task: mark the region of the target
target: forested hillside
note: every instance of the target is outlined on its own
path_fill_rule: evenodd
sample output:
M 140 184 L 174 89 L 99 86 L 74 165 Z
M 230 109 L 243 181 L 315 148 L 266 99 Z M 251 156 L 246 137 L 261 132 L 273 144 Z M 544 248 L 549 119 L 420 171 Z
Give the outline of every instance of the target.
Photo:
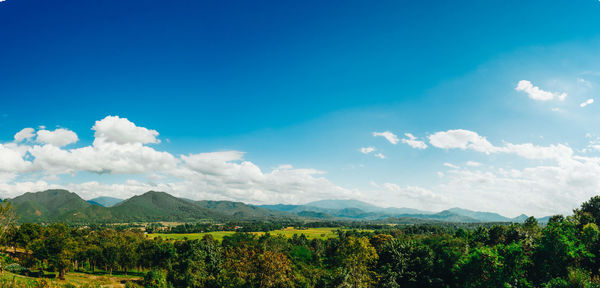
M 600 264 L 597 260 L 600 252 L 600 195 L 586 202 L 570 216 L 552 216 L 546 226 L 540 226 L 535 218 L 530 217 L 522 224 L 475 226 L 466 229 L 455 226 L 433 225 L 382 226 L 373 232 L 345 231 L 339 230 L 336 237 L 308 239 L 301 234 L 291 237 L 237 233 L 227 236 L 220 242 L 207 235 L 202 240 L 186 240 L 166 241 L 159 238 L 147 237 L 138 229 L 117 230 L 69 227 L 62 224 L 46 226 L 35 224 L 9 226 L 0 233 L 3 243 L 10 248 L 0 262 L 9 272 L 27 275 L 50 275 L 55 270 L 61 279 L 72 270 L 81 273 L 113 273 L 142 275 L 144 280 L 131 280 L 127 287 L 300 287 L 558 287 L 600 287 Z M 162 194 L 149 194 L 142 203 L 150 203 Z M 2 220 L 8 215 L 3 207 Z

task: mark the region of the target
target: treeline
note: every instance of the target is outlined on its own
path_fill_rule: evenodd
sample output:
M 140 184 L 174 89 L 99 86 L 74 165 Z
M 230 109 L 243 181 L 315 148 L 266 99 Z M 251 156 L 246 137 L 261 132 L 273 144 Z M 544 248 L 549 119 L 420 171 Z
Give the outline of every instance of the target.
M 261 236 L 248 233 L 236 233 L 218 242 L 209 235 L 200 240 L 167 241 L 160 239 L 150 239 L 138 231 L 97 230 L 56 224 L 46 227 L 33 224 L 25 224 L 8 230 L 3 240 L 17 252 L 20 264 L 32 271 L 46 270 L 59 271 L 60 277 L 72 270 L 91 271 L 101 269 L 109 273 L 117 271 L 124 273 L 141 270 L 146 275 L 142 284 L 148 287 L 552 287 L 600 287 L 600 230 L 600 197 L 594 197 L 569 217 L 555 216 L 542 228 L 532 216 L 523 224 L 482 226 L 472 229 L 433 225 L 391 227 L 368 232 L 338 230 L 338 237 L 327 239 L 308 239 L 302 235 L 289 238 L 271 236 L 267 233 Z
M 374 230 L 390 226 L 385 224 L 375 223 L 371 223 L 355 221 L 316 221 L 312 222 L 302 221 L 264 221 L 232 221 L 221 224 L 207 223 L 188 223 L 172 226 L 166 226 L 160 223 L 152 223 L 145 226 L 145 230 L 149 233 L 199 233 L 221 231 L 254 232 L 267 232 L 282 229 L 288 227 L 293 227 L 297 229 L 322 228 L 322 227 L 335 228 L 358 229 L 363 229 Z

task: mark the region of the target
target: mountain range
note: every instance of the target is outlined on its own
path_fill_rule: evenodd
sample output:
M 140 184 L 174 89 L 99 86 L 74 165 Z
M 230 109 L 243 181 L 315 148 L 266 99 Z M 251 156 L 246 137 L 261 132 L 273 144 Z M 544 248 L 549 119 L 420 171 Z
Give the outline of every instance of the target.
M 529 217 L 523 214 L 517 217 L 513 218 L 506 217 L 496 213 L 488 212 L 481 212 L 458 208 L 453 208 L 439 212 L 424 211 L 410 208 L 380 207 L 357 200 L 322 200 L 300 205 L 287 205 L 287 204 L 263 205 L 259 206 L 268 209 L 291 213 L 304 217 L 326 219 L 337 219 L 335 218 L 362 220 L 395 222 L 399 219 L 407 220 L 408 219 L 415 219 L 446 222 L 464 222 L 468 223 L 487 222 L 510 222 L 521 223 Z
M 199 201 L 176 197 L 164 192 L 151 191 L 125 200 L 109 197 L 99 197 L 85 201 L 76 194 L 68 191 L 55 189 L 38 192 L 30 192 L 14 198 L 4 200 L 12 203 L 21 222 L 45 223 L 50 222 L 84 223 L 114 223 L 171 221 L 184 222 L 246 220 L 269 220 L 284 219 L 307 220 L 366 221 L 385 223 L 395 223 L 412 224 L 438 222 L 464 222 L 468 223 L 487 222 L 522 222 L 528 217 L 524 214 L 514 218 L 505 217 L 496 213 L 475 211 L 458 208 L 454 208 L 438 212 L 424 211 L 410 208 L 380 207 L 357 200 L 322 200 L 300 205 L 277 204 L 273 205 L 251 205 L 240 202 L 203 200 Z

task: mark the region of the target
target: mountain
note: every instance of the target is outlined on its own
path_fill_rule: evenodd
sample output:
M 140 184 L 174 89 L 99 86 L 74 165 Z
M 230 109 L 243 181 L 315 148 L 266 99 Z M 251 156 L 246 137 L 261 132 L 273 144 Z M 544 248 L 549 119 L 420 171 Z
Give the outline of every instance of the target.
M 226 215 L 233 216 L 237 218 L 246 219 L 265 219 L 275 217 L 288 217 L 293 214 L 279 212 L 256 206 L 250 205 L 240 202 L 225 201 L 221 201 L 202 200 L 193 202 L 199 206 L 213 211 L 217 211 Z
M 481 212 L 458 208 L 453 208 L 446 210 L 458 215 L 464 216 L 478 220 L 480 222 L 511 222 L 514 221 L 510 218 L 505 217 L 496 213 L 488 212 Z
M 362 201 L 350 199 L 344 200 L 323 200 L 311 202 L 305 204 L 302 206 L 307 206 L 320 208 L 325 209 L 332 209 L 337 210 L 349 208 L 357 208 L 366 212 L 373 212 L 386 214 L 390 215 L 409 214 L 432 214 L 435 212 L 424 211 L 416 209 L 410 208 L 401 208 L 391 207 L 385 208 L 370 204 Z
M 377 221 L 383 221 L 390 218 L 390 222 L 397 223 L 399 218 L 404 223 L 422 223 L 423 221 L 458 222 L 474 223 L 479 222 L 510 222 L 521 223 L 528 217 L 524 214 L 514 218 L 509 218 L 496 213 L 475 211 L 459 208 L 453 208 L 439 212 L 438 213 L 408 208 L 397 208 L 393 207 L 383 208 L 364 202 L 356 200 L 322 200 L 300 205 L 288 205 L 284 204 L 268 205 L 263 205 L 259 207 L 277 211 L 282 211 L 295 214 L 302 217 L 324 219 L 333 219 L 344 220 L 342 219 Z
M 347 200 L 323 200 L 311 202 L 304 204 L 304 206 L 308 206 L 327 209 L 335 209 L 335 210 L 351 208 L 357 208 L 364 211 L 372 211 L 381 209 L 381 208 L 371 204 L 357 200 L 349 199 Z
M 519 223 L 523 223 L 528 217 L 527 215 L 523 214 L 520 215 L 516 217 L 511 219 L 513 221 L 511 222 Z
M 48 190 L 34 193 L 26 193 L 13 199 L 4 199 L 13 204 L 21 222 L 43 223 L 60 221 L 70 223 L 103 223 L 171 221 L 176 222 L 194 222 L 204 220 L 222 221 L 239 220 L 300 219 L 317 219 L 363 221 L 374 221 L 386 223 L 413 223 L 458 222 L 470 223 L 481 222 L 522 222 L 528 217 L 524 214 L 514 218 L 508 218 L 496 213 L 474 211 L 458 208 L 453 208 L 436 213 L 407 208 L 383 208 L 356 200 L 327 200 L 311 202 L 305 205 L 289 205 L 283 204 L 255 206 L 240 202 L 204 200 L 200 201 L 178 198 L 163 192 L 150 191 L 123 201 L 115 198 L 101 197 L 85 201 L 76 194 L 65 190 Z M 111 207 L 103 207 L 117 201 L 122 201 Z M 540 222 L 548 221 L 546 217 L 540 219 Z
M 205 208 L 195 203 L 178 198 L 166 193 L 151 191 L 139 196 L 135 196 L 112 207 L 104 207 L 100 205 L 92 204 L 80 198 L 77 194 L 64 190 L 49 190 L 41 192 L 26 193 L 13 199 L 6 199 L 15 206 L 15 211 L 21 222 L 32 222 L 36 223 L 47 222 L 88 223 L 142 222 L 167 221 L 197 221 L 205 219 L 221 220 L 232 218 L 222 212 Z
M 87 200 L 88 203 L 104 207 L 111 207 L 115 205 L 124 201 L 123 199 L 116 198 L 104 196 L 99 197 Z
M 436 213 L 407 208 L 383 208 L 363 202 L 355 200 L 326 200 L 308 203 L 305 205 L 288 205 L 284 204 L 264 205 L 260 207 L 276 211 L 282 211 L 295 214 L 299 216 L 309 218 L 337 220 L 354 220 L 377 221 L 385 221 L 385 219 L 393 219 L 387 222 L 398 223 L 398 218 L 403 223 L 446 222 L 482 222 L 480 220 L 448 211 L 444 211 Z M 352 206 L 361 206 L 361 209 Z
M 223 213 L 209 210 L 194 203 L 180 198 L 175 197 L 167 193 L 163 192 L 150 191 L 141 195 L 135 196 L 124 201 L 114 206 L 109 208 L 113 217 L 119 219 L 126 221 L 195 221 L 205 219 L 221 219 L 226 218 Z
M 67 218 L 87 208 L 91 205 L 76 194 L 65 190 L 55 189 L 57 190 L 47 190 L 42 192 L 32 193 L 26 193 L 13 199 L 5 199 L 15 206 L 15 213 L 20 217 L 20 221 L 25 222 L 33 222 L 56 221 Z

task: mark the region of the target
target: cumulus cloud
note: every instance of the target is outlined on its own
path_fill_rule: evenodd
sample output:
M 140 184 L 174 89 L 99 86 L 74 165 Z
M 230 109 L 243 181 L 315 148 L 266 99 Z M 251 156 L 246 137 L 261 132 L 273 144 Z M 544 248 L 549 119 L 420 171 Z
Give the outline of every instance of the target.
M 35 129 L 31 128 L 25 128 L 23 129 L 14 135 L 14 139 L 16 143 L 21 142 L 25 140 L 31 140 L 34 136 L 35 138 Z
M 566 145 L 560 144 L 545 146 L 541 146 L 530 143 L 516 144 L 510 143 L 506 143 L 502 146 L 496 146 L 491 143 L 484 137 L 475 132 L 467 130 L 458 129 L 438 132 L 429 136 L 430 144 L 435 147 L 445 149 L 454 149 L 471 150 L 488 154 L 499 153 L 515 154 L 526 159 L 537 160 L 549 160 L 564 161 L 572 158 L 574 153 L 573 149 Z
M 528 96 L 531 99 L 539 101 L 547 101 L 552 100 L 556 98 L 561 101 L 565 100 L 567 96 L 567 93 L 555 93 L 542 90 L 538 86 L 534 86 L 531 81 L 525 80 L 520 80 L 515 90 L 525 92 Z
M 494 146 L 484 137 L 480 136 L 475 132 L 461 129 L 451 130 L 435 133 L 429 136 L 430 144 L 435 147 L 445 149 L 454 149 L 456 148 L 464 150 L 469 149 L 486 153 L 493 153 L 498 151 L 498 148 Z
M 413 148 L 420 149 L 425 149 L 428 147 L 425 143 L 425 142 L 418 140 L 417 139 L 415 136 L 410 133 L 405 133 L 406 138 L 401 139 L 402 143 L 403 143 L 407 144 Z
M 375 137 L 383 137 L 392 144 L 396 145 L 399 141 L 399 139 L 396 135 L 389 131 L 384 131 L 386 132 L 374 132 L 371 134 Z
M 155 130 L 148 129 L 144 127 L 139 127 L 137 126 L 126 118 L 121 118 L 118 116 L 108 116 L 103 119 L 96 122 L 92 128 L 95 132 L 95 136 L 96 140 L 106 142 L 111 142 L 119 144 L 124 144 L 139 143 L 143 144 L 160 143 L 160 140 L 156 137 L 160 134 Z
M 62 147 L 71 144 L 75 143 L 79 140 L 77 134 L 72 131 L 62 128 L 60 128 L 53 131 L 45 130 L 41 130 L 37 131 L 36 141 L 41 143 L 48 144 L 58 147 Z
M 360 149 L 360 152 L 364 154 L 368 154 L 376 150 L 375 149 L 374 147 L 364 147 Z
M 31 165 L 31 163 L 23 159 L 26 153 L 26 150 L 14 144 L 9 143 L 7 144 L 0 144 L 0 173 L 17 173 L 26 171 Z
M 584 102 L 580 104 L 580 108 L 581 106 L 582 108 L 594 103 L 594 99 L 589 99 Z
M 337 186 L 324 177 L 325 172 L 314 169 L 303 169 L 295 168 L 290 165 L 281 165 L 269 171 L 264 171 L 255 164 L 244 159 L 245 152 L 239 151 L 222 151 L 203 153 L 194 153 L 177 156 L 165 151 L 159 151 L 146 145 L 159 142 L 157 131 L 139 127 L 129 120 L 115 116 L 110 116 L 96 122 L 93 128 L 96 132 L 95 139 L 91 145 L 68 149 L 63 147 L 75 142 L 76 136 L 74 132 L 64 129 L 50 131 L 40 128 L 35 142 L 19 143 L 26 139 L 31 139 L 31 134 L 36 130 L 24 130 L 14 139 L 19 141 L 0 145 L 0 196 L 5 197 L 13 197 L 23 193 L 55 188 L 64 188 L 78 193 L 86 198 L 103 195 L 125 198 L 152 190 L 165 191 L 177 196 L 195 199 L 214 199 L 233 200 L 254 203 L 300 203 L 327 198 L 342 197 L 350 198 L 357 195 L 354 191 Z M 51 182 L 58 181 L 65 183 L 63 177 L 70 177 L 81 173 L 95 173 L 101 178 L 119 174 L 129 178 L 144 178 L 148 181 L 130 179 L 122 183 L 104 184 L 99 181 L 91 181 L 82 183 L 56 184 Z

